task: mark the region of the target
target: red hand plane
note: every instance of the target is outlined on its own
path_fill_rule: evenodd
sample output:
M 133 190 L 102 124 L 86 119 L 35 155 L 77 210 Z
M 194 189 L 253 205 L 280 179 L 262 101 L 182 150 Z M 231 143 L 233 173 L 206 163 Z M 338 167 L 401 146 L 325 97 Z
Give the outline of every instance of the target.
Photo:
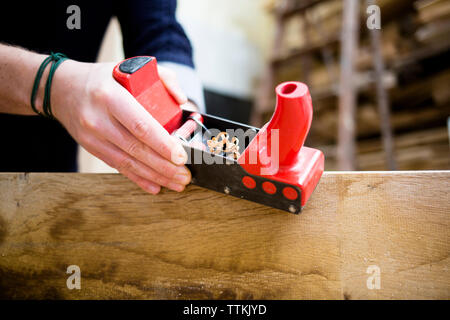
M 277 101 L 275 111 L 270 121 L 260 129 L 214 116 L 183 110 L 166 90 L 158 75 L 155 57 L 141 56 L 124 60 L 115 67 L 113 73 L 114 78 L 132 94 L 143 106 L 169 133 L 180 138 L 189 157 L 187 166 L 191 171 L 193 184 L 237 197 L 256 202 L 293 213 L 299 213 L 302 209 L 318 184 L 324 169 L 324 157 L 323 152 L 303 146 L 311 125 L 313 109 L 310 94 L 307 86 L 299 82 L 288 82 L 280 84 L 276 89 Z M 214 133 L 225 132 L 236 137 L 236 132 L 244 133 L 244 137 L 238 140 L 241 153 L 236 159 L 228 156 L 224 153 L 220 154 L 209 152 L 206 146 L 208 140 L 214 139 Z

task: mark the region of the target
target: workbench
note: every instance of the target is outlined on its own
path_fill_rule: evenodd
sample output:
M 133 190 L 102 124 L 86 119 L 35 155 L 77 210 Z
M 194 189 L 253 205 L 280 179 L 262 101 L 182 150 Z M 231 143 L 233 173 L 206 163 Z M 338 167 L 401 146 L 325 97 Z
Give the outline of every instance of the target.
M 386 299 L 450 299 L 450 171 L 411 172 L 326 172 L 317 188 L 301 214 L 296 215 L 190 185 L 182 194 L 165 190 L 157 196 L 148 195 L 119 174 L 0 173 L 0 298 L 71 299 Z M 81 289 L 69 289 L 66 282 L 69 276 L 67 267 L 77 265 L 81 272 Z

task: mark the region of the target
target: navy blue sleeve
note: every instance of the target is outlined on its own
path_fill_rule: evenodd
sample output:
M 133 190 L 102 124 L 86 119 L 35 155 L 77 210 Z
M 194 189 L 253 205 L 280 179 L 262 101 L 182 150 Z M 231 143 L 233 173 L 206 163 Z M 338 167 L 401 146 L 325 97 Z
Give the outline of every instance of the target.
M 132 0 L 124 1 L 119 0 L 115 2 L 115 14 L 118 18 L 120 23 L 123 35 L 123 44 L 126 58 L 139 55 L 149 55 L 154 56 L 160 61 L 166 61 L 183 64 L 193 68 L 192 49 L 190 42 L 181 26 L 177 21 L 175 16 L 177 0 Z

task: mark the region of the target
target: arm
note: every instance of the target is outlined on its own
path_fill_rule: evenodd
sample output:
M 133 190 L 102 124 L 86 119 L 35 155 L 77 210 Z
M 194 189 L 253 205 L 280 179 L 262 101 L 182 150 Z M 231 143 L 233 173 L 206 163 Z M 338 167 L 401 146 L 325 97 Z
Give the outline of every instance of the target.
M 171 136 L 134 98 L 131 94 L 113 79 L 112 74 L 114 64 L 104 63 L 83 63 L 72 60 L 62 62 L 54 76 L 51 91 L 51 102 L 53 113 L 57 119 L 65 127 L 75 140 L 91 153 L 119 171 L 148 192 L 155 194 L 160 191 L 160 186 L 164 186 L 176 191 L 182 191 L 190 181 L 190 171 L 184 166 L 187 156 L 179 141 Z M 45 56 L 21 49 L 0 44 L 0 112 L 27 115 L 33 114 L 30 104 L 31 91 L 36 73 Z M 164 72 L 160 76 L 171 93 L 180 104 L 185 103 L 186 99 L 176 86 L 170 86 L 174 79 L 168 79 Z M 36 101 L 36 106 L 41 112 L 44 87 L 43 80 Z M 42 78 L 47 78 L 48 69 Z
M 40 65 L 46 56 L 34 53 L 18 48 L 2 44 L 0 44 L 0 112 L 7 113 L 25 115 L 35 115 L 30 104 L 30 99 L 34 78 Z M 42 110 L 42 104 L 44 89 L 44 83 L 42 82 L 37 95 L 36 104 L 38 110 Z M 48 67 L 42 77 L 46 79 L 48 75 Z

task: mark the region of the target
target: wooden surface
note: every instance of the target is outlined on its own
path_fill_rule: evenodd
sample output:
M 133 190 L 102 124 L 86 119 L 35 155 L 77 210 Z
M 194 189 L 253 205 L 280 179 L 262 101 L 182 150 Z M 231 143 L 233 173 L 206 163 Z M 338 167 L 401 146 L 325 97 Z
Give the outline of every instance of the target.
M 165 191 L 157 196 L 147 195 L 120 175 L 74 174 L 0 174 L 0 298 L 101 299 L 115 298 L 190 299 L 375 299 L 384 298 L 417 299 L 450 298 L 449 252 L 450 248 L 450 171 L 430 172 L 326 173 L 302 214 L 297 216 L 250 202 L 192 186 L 181 194 Z M 81 270 L 81 290 L 69 290 L 66 285 L 68 265 L 78 265 Z M 373 264 L 380 268 L 381 289 L 368 290 L 366 269 Z

